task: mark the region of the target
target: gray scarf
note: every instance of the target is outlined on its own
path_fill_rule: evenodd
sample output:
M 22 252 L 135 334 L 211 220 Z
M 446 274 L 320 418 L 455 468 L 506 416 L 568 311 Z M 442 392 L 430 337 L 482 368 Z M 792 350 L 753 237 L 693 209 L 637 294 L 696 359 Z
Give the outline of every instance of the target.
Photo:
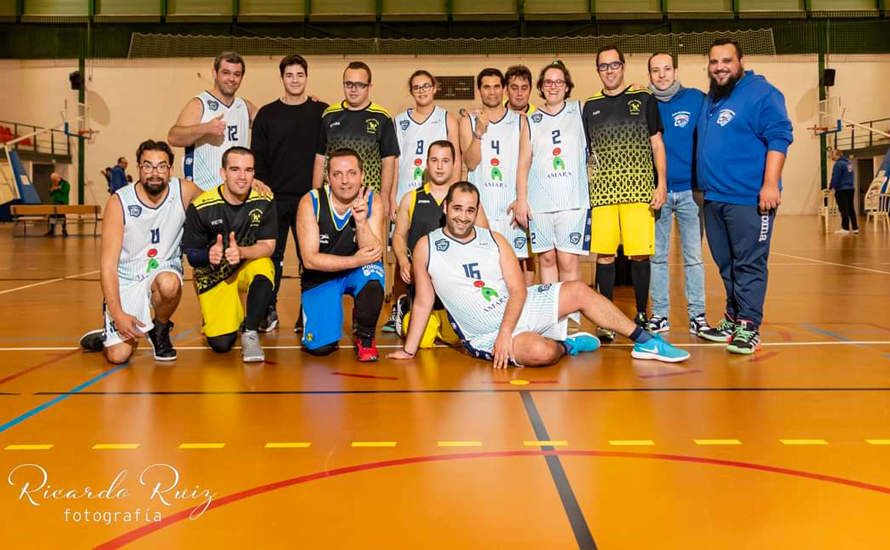
M 682 88 L 679 80 L 675 80 L 671 85 L 671 86 L 664 90 L 658 90 L 654 85 L 650 84 L 649 89 L 659 102 L 670 102 L 673 98 Z

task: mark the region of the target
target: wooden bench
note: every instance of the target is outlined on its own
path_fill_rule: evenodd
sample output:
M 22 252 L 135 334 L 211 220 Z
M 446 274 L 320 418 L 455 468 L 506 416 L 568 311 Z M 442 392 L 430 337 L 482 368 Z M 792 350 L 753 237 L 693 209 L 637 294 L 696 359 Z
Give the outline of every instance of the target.
M 94 228 L 93 236 L 97 236 L 100 219 L 100 209 L 98 205 L 63 205 L 41 204 L 17 204 L 10 207 L 14 223 L 13 232 L 15 236 L 15 229 L 20 223 L 23 228 L 23 236 L 27 238 L 27 229 L 29 224 L 49 224 L 52 216 L 64 216 L 67 220 L 81 225 L 88 224 L 93 224 Z

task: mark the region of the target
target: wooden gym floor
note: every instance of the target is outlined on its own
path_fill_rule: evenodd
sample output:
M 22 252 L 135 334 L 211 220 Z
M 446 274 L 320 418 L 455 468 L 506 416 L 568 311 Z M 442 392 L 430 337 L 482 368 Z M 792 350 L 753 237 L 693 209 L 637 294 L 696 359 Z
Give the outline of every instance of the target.
M 238 352 L 217 356 L 203 346 L 197 301 L 189 285 L 174 319 L 179 358 L 173 365 L 157 363 L 143 350 L 127 365 L 110 368 L 98 354 L 84 354 L 74 347 L 81 333 L 100 324 L 97 238 L 12 238 L 10 226 L 0 227 L 0 249 L 7 260 L 0 268 L 0 468 L 0 537 L 3 547 L 270 548 L 593 548 L 618 549 L 889 548 L 886 523 L 890 506 L 890 237 L 867 230 L 855 237 L 823 236 L 816 217 L 780 217 L 774 238 L 763 350 L 753 357 L 732 356 L 687 334 L 679 257 L 673 254 L 673 341 L 691 348 L 692 359 L 679 367 L 631 360 L 627 340 L 548 368 L 499 371 L 448 348 L 426 351 L 411 362 L 358 365 L 348 347 L 323 360 L 302 354 L 292 329 L 297 301 L 297 280 L 284 281 L 279 309 L 284 326 L 263 339 L 269 361 L 260 366 L 243 366 Z M 716 322 L 721 311 L 723 290 L 712 262 L 707 261 L 708 314 Z M 395 337 L 379 336 L 382 352 L 398 344 Z M 631 304 L 630 289 L 619 289 L 623 308 Z

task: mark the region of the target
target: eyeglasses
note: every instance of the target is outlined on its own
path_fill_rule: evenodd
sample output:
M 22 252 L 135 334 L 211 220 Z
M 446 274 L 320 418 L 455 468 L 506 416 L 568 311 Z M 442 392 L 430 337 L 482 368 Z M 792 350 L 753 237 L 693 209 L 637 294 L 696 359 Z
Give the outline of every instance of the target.
M 369 83 L 361 82 L 343 81 L 343 87 L 347 89 L 353 90 L 357 89 L 362 90 L 366 89 L 369 85 Z
M 560 87 L 566 84 L 566 81 L 561 79 L 556 80 L 552 80 L 546 79 L 548 80 L 543 80 L 543 83 L 542 83 L 544 87 Z
M 624 64 L 623 62 L 619 61 L 614 61 L 609 63 L 601 63 L 597 65 L 598 71 L 604 72 L 607 70 L 617 70 L 621 68 Z
M 433 88 L 433 84 L 428 82 L 420 85 L 413 85 L 411 86 L 411 90 L 415 92 L 425 92 L 430 90 Z
M 170 165 L 165 162 L 161 162 L 156 165 L 147 161 L 140 164 L 140 168 L 143 172 L 147 173 L 151 173 L 153 170 L 157 170 L 158 173 L 167 173 L 170 169 Z

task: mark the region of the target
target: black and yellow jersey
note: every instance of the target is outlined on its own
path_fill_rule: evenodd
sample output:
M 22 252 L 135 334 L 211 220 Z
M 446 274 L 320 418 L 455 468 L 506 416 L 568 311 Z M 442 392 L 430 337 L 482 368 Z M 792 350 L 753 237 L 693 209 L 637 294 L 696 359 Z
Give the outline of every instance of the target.
M 231 204 L 222 197 L 222 184 L 201 194 L 189 205 L 186 214 L 182 244 L 184 250 L 208 249 L 215 244 L 218 234 L 223 236 L 223 247 L 227 246 L 230 233 L 234 232 L 238 246 L 250 246 L 261 240 L 277 239 L 277 221 L 274 204 L 271 197 L 251 191 L 246 201 L 240 204 Z M 218 266 L 208 265 L 194 268 L 195 284 L 198 294 L 205 292 L 230 276 L 237 270 L 238 266 L 231 266 L 224 258 Z
M 374 190 L 379 192 L 381 188 L 381 177 L 382 159 L 388 157 L 398 157 L 400 153 L 394 125 L 392 118 L 385 108 L 373 103 L 361 110 L 356 111 L 347 109 L 345 100 L 337 104 L 329 106 L 323 113 L 317 153 L 321 155 L 327 155 L 336 149 L 347 148 L 355 150 L 362 159 L 364 167 L 364 184 Z
M 407 240 L 409 256 L 419 239 L 436 229 L 444 226 L 444 214 L 442 204 L 444 200 L 438 202 L 430 191 L 430 184 L 426 183 L 420 188 L 413 190 L 411 194 L 409 209 L 409 218 L 410 222 Z
M 617 95 L 611 97 L 601 92 L 587 99 L 583 109 L 582 116 L 588 149 L 589 190 L 591 207 L 629 203 L 650 203 L 657 180 L 650 138 L 663 130 L 656 99 L 648 89 L 634 89 L 630 86 Z

